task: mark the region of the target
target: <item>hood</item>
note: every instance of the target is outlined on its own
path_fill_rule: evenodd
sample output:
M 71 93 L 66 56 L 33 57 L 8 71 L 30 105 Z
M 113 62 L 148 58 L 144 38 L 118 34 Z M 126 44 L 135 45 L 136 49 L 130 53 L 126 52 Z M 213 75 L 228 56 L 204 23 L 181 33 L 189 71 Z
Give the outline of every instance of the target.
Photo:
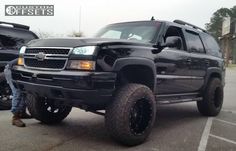
M 39 39 L 30 41 L 27 45 L 29 47 L 74 47 L 90 45 L 98 45 L 96 46 L 105 45 L 132 45 L 149 46 L 153 44 L 149 43 L 146 43 L 138 41 L 130 40 L 113 39 L 97 38 L 64 38 L 62 39 Z

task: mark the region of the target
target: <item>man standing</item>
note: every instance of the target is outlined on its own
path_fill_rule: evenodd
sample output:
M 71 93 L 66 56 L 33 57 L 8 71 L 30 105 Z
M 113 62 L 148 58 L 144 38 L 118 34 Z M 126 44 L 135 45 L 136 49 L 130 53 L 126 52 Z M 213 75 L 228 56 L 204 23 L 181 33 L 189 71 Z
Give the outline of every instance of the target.
M 12 78 L 12 74 L 11 69 L 12 71 L 13 66 L 17 64 L 18 59 L 16 59 L 11 61 L 6 65 L 4 72 L 5 76 L 5 77 L 12 91 L 13 98 L 12 99 L 12 106 L 11 111 L 13 114 L 12 121 L 12 125 L 14 125 L 18 127 L 25 127 L 25 123 L 20 119 L 28 119 L 32 117 L 26 113 L 26 106 L 23 94 L 21 93 L 19 89 L 18 89 L 13 85 Z

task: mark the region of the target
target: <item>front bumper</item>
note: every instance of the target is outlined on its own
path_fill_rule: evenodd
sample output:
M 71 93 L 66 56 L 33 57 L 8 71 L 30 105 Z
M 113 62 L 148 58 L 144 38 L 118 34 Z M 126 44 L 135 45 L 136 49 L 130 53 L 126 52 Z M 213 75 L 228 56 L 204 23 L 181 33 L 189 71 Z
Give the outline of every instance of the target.
M 27 93 L 31 93 L 37 96 L 42 97 L 46 97 L 52 99 L 63 101 L 65 104 L 69 104 L 73 106 L 86 106 L 95 109 L 103 109 L 106 105 L 111 100 L 115 87 L 116 73 L 110 72 L 94 72 L 72 71 L 43 71 L 37 70 L 27 69 L 22 66 L 15 66 L 12 71 L 13 78 L 13 82 L 16 87 L 20 88 L 22 92 Z

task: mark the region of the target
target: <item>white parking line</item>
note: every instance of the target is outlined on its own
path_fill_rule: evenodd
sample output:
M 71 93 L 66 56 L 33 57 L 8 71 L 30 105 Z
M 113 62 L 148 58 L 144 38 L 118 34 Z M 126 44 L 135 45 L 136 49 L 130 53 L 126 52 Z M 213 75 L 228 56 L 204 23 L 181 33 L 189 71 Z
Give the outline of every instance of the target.
M 228 139 L 218 136 L 211 134 L 210 135 L 210 136 L 224 141 L 227 142 L 231 143 L 236 145 L 236 142 L 232 140 Z
M 205 151 L 207 146 L 208 139 L 210 132 L 213 119 L 212 117 L 209 117 L 206 124 L 203 132 L 201 138 L 198 148 L 198 151 Z
M 217 121 L 218 121 L 232 125 L 236 126 L 236 123 L 231 122 L 219 119 L 213 119 Z

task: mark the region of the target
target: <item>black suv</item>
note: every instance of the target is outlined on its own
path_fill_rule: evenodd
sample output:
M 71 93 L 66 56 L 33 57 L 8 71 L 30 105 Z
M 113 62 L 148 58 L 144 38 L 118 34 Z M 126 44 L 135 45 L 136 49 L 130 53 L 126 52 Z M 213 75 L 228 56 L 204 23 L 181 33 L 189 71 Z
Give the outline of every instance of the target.
M 14 23 L 4 22 L 0 21 L 0 109 L 9 109 L 11 106 L 11 101 L 10 97 L 11 93 L 10 89 L 5 80 L 3 71 L 4 71 L 5 66 L 8 62 L 17 58 L 18 57 L 20 48 L 28 42 L 33 39 L 39 38 L 33 33 L 34 32 L 29 31 L 29 26 Z
M 174 22 L 160 21 L 145 21 L 118 23 L 109 25 L 104 28 L 93 38 L 88 39 L 84 38 L 76 39 L 47 39 L 33 40 L 26 46 L 21 48 L 18 63 L 14 68 L 13 74 L 14 84 L 22 90 L 27 96 L 28 107 L 31 114 L 38 120 L 48 124 L 58 123 L 64 119 L 70 112 L 72 107 L 76 107 L 99 114 L 105 115 L 105 123 L 108 130 L 113 138 L 122 143 L 130 146 L 140 144 L 147 138 L 150 133 L 156 117 L 156 108 L 158 104 L 163 104 L 196 101 L 200 113 L 207 116 L 215 116 L 220 112 L 223 101 L 223 93 L 225 69 L 221 51 L 216 41 L 204 30 L 191 24 L 176 19 Z

